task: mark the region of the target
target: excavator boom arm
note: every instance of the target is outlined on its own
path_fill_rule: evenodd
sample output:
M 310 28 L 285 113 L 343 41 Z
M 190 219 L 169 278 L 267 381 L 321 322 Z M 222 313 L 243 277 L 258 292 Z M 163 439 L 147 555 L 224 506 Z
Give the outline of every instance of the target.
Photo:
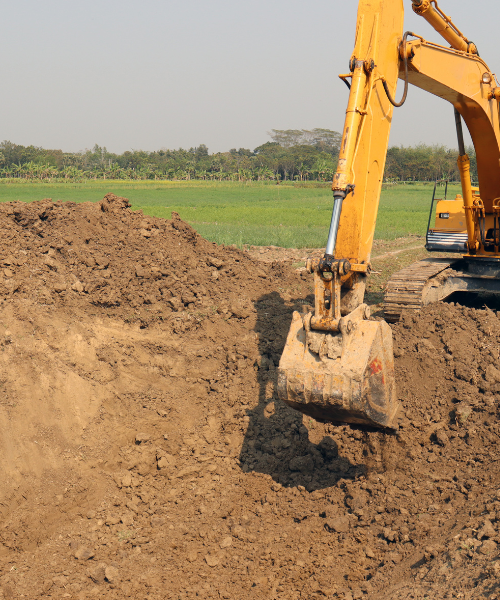
M 477 55 L 459 52 L 421 40 L 409 41 L 409 50 L 413 56 L 409 63 L 408 78 L 409 83 L 451 103 L 464 119 L 476 150 L 479 186 L 486 211 L 491 211 L 493 201 L 498 197 L 500 188 L 500 136 L 499 105 L 493 94 L 495 88 L 493 75 L 487 64 Z M 400 69 L 400 77 L 404 78 L 404 73 Z

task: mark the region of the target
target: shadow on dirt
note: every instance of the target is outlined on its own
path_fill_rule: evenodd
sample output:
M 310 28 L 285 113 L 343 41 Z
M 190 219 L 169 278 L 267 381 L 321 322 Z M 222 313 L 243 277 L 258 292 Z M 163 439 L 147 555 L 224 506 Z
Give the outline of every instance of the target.
M 319 443 L 312 443 L 309 438 L 309 431 L 305 424 L 312 427 L 315 423 L 307 417 L 303 419 L 302 414 L 288 407 L 278 399 L 276 391 L 276 371 L 290 325 L 293 310 L 301 310 L 304 300 L 295 299 L 285 302 L 277 292 L 263 295 L 255 304 L 258 318 L 255 330 L 259 337 L 259 367 L 258 371 L 259 391 L 259 399 L 258 406 L 247 413 L 250 419 L 240 455 L 241 468 L 246 472 L 252 471 L 269 474 L 276 481 L 285 486 L 294 487 L 303 486 L 309 491 L 330 487 L 342 479 L 354 479 L 366 473 L 366 466 L 353 464 L 345 458 L 332 437 L 325 435 Z M 306 302 L 313 302 L 313 298 L 308 297 Z
M 469 308 L 480 309 L 488 308 L 495 311 L 500 311 L 500 294 L 483 294 L 467 292 L 455 292 L 443 301 L 447 303 L 455 303 L 458 305 L 469 307 Z

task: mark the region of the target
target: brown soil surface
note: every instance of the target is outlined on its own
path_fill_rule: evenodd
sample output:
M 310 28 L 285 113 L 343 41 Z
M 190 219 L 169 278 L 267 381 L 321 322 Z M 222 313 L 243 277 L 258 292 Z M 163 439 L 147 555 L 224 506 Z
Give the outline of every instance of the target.
M 202 239 L 175 215 L 170 222 L 130 211 L 126 200 L 109 195 L 100 203 L 0 204 L 0 383 L 1 387 L 0 598 L 221 599 L 496 598 L 499 572 L 500 476 L 496 447 L 500 433 L 498 418 L 500 320 L 495 312 L 442 304 L 394 326 L 398 391 L 406 413 L 398 435 L 320 424 L 283 406 L 275 396 L 275 373 L 293 311 L 311 300 L 308 276 L 280 263 L 260 261 L 232 248 L 219 247 Z

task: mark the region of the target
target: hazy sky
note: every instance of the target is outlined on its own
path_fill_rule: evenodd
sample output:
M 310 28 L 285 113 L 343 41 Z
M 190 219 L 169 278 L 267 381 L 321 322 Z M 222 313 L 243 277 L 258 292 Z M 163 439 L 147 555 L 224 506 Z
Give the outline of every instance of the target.
M 336 75 L 348 72 L 348 61 L 353 50 L 357 4 L 356 0 L 186 0 L 174 2 L 170 0 L 6 0 L 2 7 L 3 31 L 0 39 L 2 95 L 0 103 L 3 125 L 0 139 L 75 152 L 98 144 L 120 153 L 128 149 L 187 148 L 205 143 L 211 153 L 237 147 L 253 148 L 269 140 L 266 132 L 272 129 L 307 129 L 317 127 L 342 131 L 348 90 Z M 440 143 L 456 146 L 452 106 L 415 88 L 411 88 L 406 106 L 396 110 L 390 144 Z M 439 5 L 477 46 L 493 71 L 500 67 L 497 39 L 499 9 L 497 0 L 442 0 Z M 435 42 L 442 40 L 426 22 L 412 13 L 410 0 L 405 0 L 405 27 Z

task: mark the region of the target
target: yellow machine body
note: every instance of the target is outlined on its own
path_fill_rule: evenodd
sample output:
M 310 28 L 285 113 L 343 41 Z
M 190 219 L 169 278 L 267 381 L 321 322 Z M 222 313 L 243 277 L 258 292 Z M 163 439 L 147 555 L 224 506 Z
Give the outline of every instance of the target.
M 466 228 L 464 205 L 463 197 L 458 194 L 454 200 L 439 200 L 436 206 L 435 223 L 433 231 L 438 232 L 455 232 L 465 234 L 467 233 Z
M 435 0 L 411 0 L 414 11 L 428 21 L 452 48 L 434 44 L 410 32 L 403 33 L 403 0 L 359 0 L 354 51 L 351 56 L 349 73 L 339 77 L 350 86 L 337 170 L 333 179 L 334 206 L 325 255 L 320 261 L 309 261 L 308 269 L 315 277 L 315 311 L 306 315 L 295 314 L 278 370 L 278 393 L 285 402 L 304 413 L 325 421 L 354 423 L 389 428 L 396 426 L 398 407 L 392 353 L 392 335 L 387 323 L 370 320 L 363 300 L 366 277 L 369 273 L 371 252 L 394 108 L 404 103 L 409 83 L 450 102 L 455 110 L 460 149 L 458 163 L 462 185 L 462 196 L 438 202 L 434 228 L 430 230 L 428 244 L 446 245 L 449 251 L 461 251 L 465 257 L 500 259 L 500 138 L 499 111 L 500 91 L 493 74 L 472 44 L 442 11 Z M 465 120 L 476 150 L 480 193 L 470 185 L 470 164 L 461 137 L 461 119 Z M 425 279 L 417 272 L 417 284 L 404 287 L 404 278 L 394 284 L 391 298 L 397 308 L 400 298 L 411 299 L 415 289 L 426 290 Z M 394 99 L 398 77 L 406 82 L 402 103 Z M 450 263 L 435 265 L 426 263 L 422 268 L 429 273 L 439 273 Z

